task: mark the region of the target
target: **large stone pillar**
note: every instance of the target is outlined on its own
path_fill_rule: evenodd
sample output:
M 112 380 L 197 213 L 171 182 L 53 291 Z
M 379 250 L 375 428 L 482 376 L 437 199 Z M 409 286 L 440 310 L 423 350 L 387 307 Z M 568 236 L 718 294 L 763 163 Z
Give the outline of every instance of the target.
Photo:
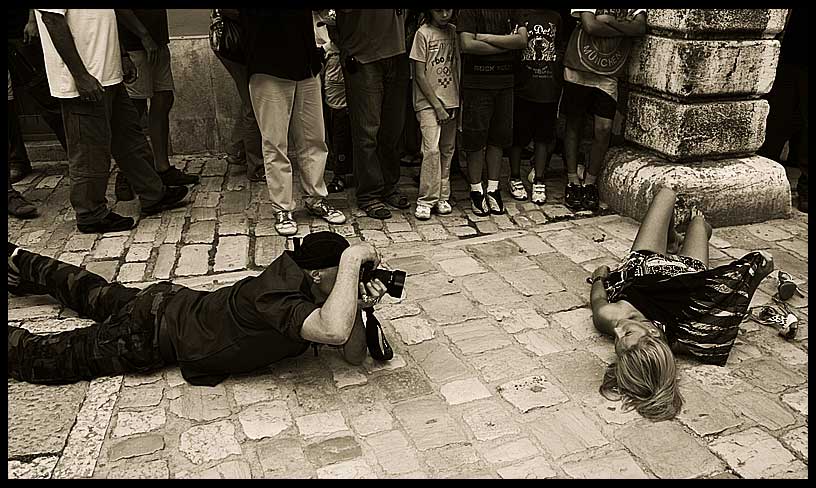
M 626 77 L 628 96 L 625 105 L 625 146 L 610 149 L 604 171 L 599 180 L 600 197 L 616 212 L 641 220 L 658 185 L 669 185 L 684 193 L 705 212 L 713 226 L 737 225 L 790 216 L 791 194 L 785 171 L 778 163 L 754 154 L 764 141 L 768 102 L 759 98 L 770 90 L 775 74 L 781 43 L 773 38 L 783 30 L 787 13 L 786 9 L 650 9 L 647 14 L 648 34 L 633 47 Z

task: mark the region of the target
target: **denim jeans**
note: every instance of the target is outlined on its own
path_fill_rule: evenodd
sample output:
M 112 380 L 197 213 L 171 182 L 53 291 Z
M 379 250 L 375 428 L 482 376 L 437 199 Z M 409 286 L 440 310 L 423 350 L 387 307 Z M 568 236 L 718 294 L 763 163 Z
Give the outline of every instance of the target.
M 458 120 L 456 118 L 440 125 L 433 108 L 419 110 L 416 115 L 422 136 L 422 162 L 420 174 L 419 193 L 417 204 L 432 206 L 441 200 L 448 200 L 450 196 L 450 168 L 455 146 Z M 459 109 L 454 109 L 457 113 Z
M 354 160 L 354 174 L 357 181 L 357 203 L 361 208 L 397 193 L 397 186 L 400 176 L 400 165 L 398 149 L 406 117 L 406 98 L 409 85 L 409 61 L 406 53 L 395 56 L 364 64 L 357 62 L 355 73 L 350 73 L 346 62 L 343 67 L 347 101 L 351 117 Z
M 61 99 L 63 121 L 65 126 L 68 149 L 70 187 L 70 201 L 75 211 L 78 224 L 93 224 L 105 218 L 109 212 L 105 196 L 110 172 L 111 154 L 139 197 L 143 208 L 158 203 L 164 196 L 165 188 L 154 168 L 152 152 L 139 123 L 138 112 L 127 94 L 123 84 L 104 87 L 103 99 L 97 102 L 83 101 L 78 98 Z

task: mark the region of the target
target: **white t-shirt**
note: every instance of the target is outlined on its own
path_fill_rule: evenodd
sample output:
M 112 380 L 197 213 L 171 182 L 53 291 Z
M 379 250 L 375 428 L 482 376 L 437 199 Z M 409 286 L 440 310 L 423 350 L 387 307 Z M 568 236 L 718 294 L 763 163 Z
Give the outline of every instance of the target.
M 79 55 L 88 72 L 104 86 L 111 86 L 122 82 L 121 54 L 115 13 L 114 9 L 36 9 L 36 17 L 43 50 L 46 72 L 52 97 L 60 98 L 74 98 L 79 96 L 74 79 L 67 66 L 58 53 L 42 20 L 41 12 L 49 12 L 64 15 L 72 35 Z

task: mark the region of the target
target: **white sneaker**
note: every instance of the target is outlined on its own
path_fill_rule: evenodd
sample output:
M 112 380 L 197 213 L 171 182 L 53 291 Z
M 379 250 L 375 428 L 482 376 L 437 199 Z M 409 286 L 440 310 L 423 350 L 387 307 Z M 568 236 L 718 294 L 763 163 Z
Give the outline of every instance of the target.
M 543 205 L 546 201 L 546 185 L 542 183 L 533 183 L 531 202 L 538 205 Z
M 516 180 L 510 179 L 510 193 L 513 198 L 517 200 L 526 200 L 528 196 L 525 188 L 521 180 Z
M 415 211 L 415 217 L 420 220 L 427 220 L 431 218 L 431 207 L 423 204 L 418 204 Z
M 274 226 L 278 233 L 283 236 L 289 236 L 297 233 L 297 225 L 290 211 L 280 211 L 276 213 L 276 222 Z
M 447 200 L 441 200 L 437 202 L 436 207 L 437 213 L 441 215 L 446 215 L 451 213 L 452 212 L 452 208 L 450 204 Z

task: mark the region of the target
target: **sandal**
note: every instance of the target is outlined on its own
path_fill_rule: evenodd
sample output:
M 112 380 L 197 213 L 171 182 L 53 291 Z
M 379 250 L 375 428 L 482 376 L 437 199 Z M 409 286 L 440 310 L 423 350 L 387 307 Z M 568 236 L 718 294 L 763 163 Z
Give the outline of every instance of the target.
M 329 193 L 338 193 L 343 192 L 346 188 L 344 180 L 341 175 L 334 175 L 332 181 L 327 185 L 327 189 Z
M 774 298 L 774 301 L 780 304 L 781 311 L 772 306 L 760 306 L 749 309 L 750 318 L 758 323 L 778 329 L 778 335 L 788 340 L 794 339 L 798 330 L 798 319 L 785 304 Z
M 777 295 L 782 300 L 789 300 L 794 294 L 798 294 L 801 298 L 803 295 L 798 289 L 790 274 L 789 274 L 781 270 L 778 273 L 778 278 Z
M 381 202 L 376 202 L 365 207 L 360 207 L 366 214 L 369 217 L 381 220 L 389 219 L 392 215 L 389 209 Z
M 383 200 L 389 205 L 399 209 L 404 209 L 409 208 L 410 204 L 407 198 L 403 195 L 399 193 L 395 193 L 387 197 Z

